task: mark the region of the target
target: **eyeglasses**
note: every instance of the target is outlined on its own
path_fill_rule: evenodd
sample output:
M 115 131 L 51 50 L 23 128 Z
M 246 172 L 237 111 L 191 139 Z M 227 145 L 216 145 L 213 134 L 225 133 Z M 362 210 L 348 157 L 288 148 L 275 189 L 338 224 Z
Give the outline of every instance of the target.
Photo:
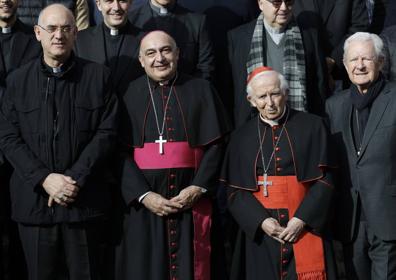
M 70 25 L 62 26 L 56 26 L 50 25 L 45 28 L 43 26 L 39 25 L 36 26 L 38 26 L 42 29 L 46 31 L 47 33 L 52 34 L 56 32 L 57 30 L 61 30 L 59 31 L 64 34 L 68 34 L 72 32 L 74 30 L 74 26 L 68 26 Z
M 290 7 L 291 6 L 294 4 L 294 0 L 265 0 L 271 3 L 275 8 L 279 8 L 282 4 L 284 2 L 286 6 Z

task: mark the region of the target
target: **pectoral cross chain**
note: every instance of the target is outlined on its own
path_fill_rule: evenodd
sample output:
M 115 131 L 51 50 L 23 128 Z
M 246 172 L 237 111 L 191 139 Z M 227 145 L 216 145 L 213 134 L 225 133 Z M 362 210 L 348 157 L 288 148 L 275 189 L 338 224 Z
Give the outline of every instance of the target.
M 156 142 L 155 143 L 159 144 L 159 154 L 164 154 L 164 150 L 163 147 L 165 142 L 166 144 L 167 140 L 163 139 L 163 136 L 161 135 L 159 135 L 159 139 L 154 141 Z
M 268 186 L 272 186 L 273 184 L 273 182 L 272 181 L 268 181 L 268 175 L 265 173 L 263 176 L 263 181 L 259 181 L 258 184 L 258 185 L 262 185 L 263 187 L 263 195 L 266 197 L 268 197 Z

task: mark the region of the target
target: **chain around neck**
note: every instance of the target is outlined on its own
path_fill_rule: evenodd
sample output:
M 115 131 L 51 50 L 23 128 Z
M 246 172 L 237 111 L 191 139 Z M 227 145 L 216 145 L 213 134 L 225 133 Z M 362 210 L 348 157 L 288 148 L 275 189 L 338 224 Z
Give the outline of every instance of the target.
M 164 131 L 165 123 L 169 101 L 171 98 L 172 93 L 173 91 L 173 87 L 178 77 L 177 72 L 176 75 L 170 87 L 168 98 L 165 105 L 164 112 L 161 129 L 160 128 L 158 116 L 156 108 L 154 101 L 153 93 L 148 76 L 146 74 L 147 82 L 148 86 L 151 100 L 155 117 L 157 129 L 159 136 L 163 136 Z

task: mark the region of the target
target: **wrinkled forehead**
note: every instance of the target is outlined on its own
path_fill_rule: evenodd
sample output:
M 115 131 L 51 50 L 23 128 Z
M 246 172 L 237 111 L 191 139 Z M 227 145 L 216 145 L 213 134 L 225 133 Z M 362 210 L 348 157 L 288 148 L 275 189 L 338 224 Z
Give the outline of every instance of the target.
M 166 47 L 169 47 L 174 51 L 175 44 L 172 38 L 166 34 L 158 32 L 159 33 L 152 33 L 147 35 L 142 39 L 140 48 L 141 52 L 144 52 L 150 49 L 158 50 L 162 49 Z
M 354 40 L 356 41 L 351 41 L 346 51 L 347 56 L 348 55 L 359 55 L 376 56 L 376 54 L 374 44 L 372 40 Z

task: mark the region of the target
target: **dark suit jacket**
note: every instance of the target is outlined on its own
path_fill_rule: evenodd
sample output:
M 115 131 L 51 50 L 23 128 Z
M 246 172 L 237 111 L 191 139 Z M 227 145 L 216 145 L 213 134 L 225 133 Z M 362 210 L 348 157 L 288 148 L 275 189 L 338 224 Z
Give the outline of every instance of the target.
M 369 23 L 365 2 L 364 0 L 296 0 L 293 9 L 296 17 L 306 17 L 308 14 L 303 12 L 313 12 L 312 17 L 318 16 L 314 20 L 319 20 L 323 27 L 323 32 L 321 33 L 321 37 L 326 55 L 336 60 L 336 62 L 339 69 L 343 69 L 342 56 L 343 58 L 343 45 L 346 38 L 358 31 L 367 31 Z
M 181 72 L 207 79 L 212 79 L 214 68 L 214 58 L 212 46 L 207 29 L 205 16 L 199 14 L 193 13 L 186 9 L 176 4 L 172 12 L 173 22 L 171 30 L 167 30 L 164 26 L 157 26 L 156 20 L 153 16 L 153 11 L 148 3 L 136 9 L 132 10 L 129 15 L 129 19 L 133 26 L 139 29 L 144 33 L 155 30 L 162 30 L 170 34 L 175 40 L 180 50 L 180 55 L 178 68 Z
M 386 56 L 385 63 L 383 70 L 384 73 L 387 78 L 391 81 L 396 81 L 396 35 L 395 37 L 396 31 L 396 25 L 393 25 L 383 30 L 383 31 L 380 35 L 384 43 Z
M 108 66 L 112 66 L 111 73 L 111 78 L 117 95 L 122 95 L 128 87 L 129 83 L 144 74 L 144 71 L 138 59 L 139 45 L 140 44 L 139 31 L 128 22 L 125 27 L 125 36 L 120 48 L 118 60 L 117 64 L 112 63 L 110 62 L 118 57 L 106 57 L 105 45 L 104 23 L 97 26 L 86 29 L 79 32 L 77 38 L 75 45 L 75 51 L 77 56 Z M 118 65 L 116 68 L 112 65 Z
M 1 52 L 7 53 L 11 53 L 10 67 L 7 69 L 2 55 L 0 55 L 0 103 L 6 87 L 6 79 L 8 74 L 41 54 L 41 46 L 34 37 L 32 28 L 24 24 L 19 20 L 17 20 L 13 27 L 13 50 L 1 50 Z M 9 180 L 11 169 L 8 164 L 3 165 L 5 159 L 3 156 L 2 152 L 0 152 L 0 202 L 0 216 L 2 216 L 4 212 L 9 212 L 5 210 L 8 205 L 9 196 L 8 191 Z
M 340 175 L 339 181 L 336 187 L 338 194 L 336 201 L 337 214 L 335 219 L 338 235 L 344 242 L 353 240 L 354 232 L 359 221 L 357 213 L 359 195 L 367 222 L 377 237 L 385 241 L 396 240 L 396 220 L 393 216 L 396 212 L 396 147 L 395 143 L 396 133 L 396 83 L 387 83 L 372 105 L 370 114 L 362 141 L 361 156 L 357 156 L 352 134 L 351 123 L 353 108 L 350 98 L 349 90 L 344 91 L 330 98 L 326 104 L 326 111 L 328 115 L 333 139 L 338 150 Z
M 232 79 L 228 82 L 233 83 L 233 98 L 234 102 L 232 110 L 233 112 L 235 125 L 238 126 L 250 118 L 253 111 L 246 99 L 246 85 L 247 75 L 246 64 L 250 50 L 251 42 L 256 22 L 256 19 L 251 22 L 232 30 L 228 34 L 228 42 L 229 60 L 232 73 Z M 308 111 L 320 115 L 324 115 L 324 106 L 326 98 L 328 94 L 327 89 L 327 69 L 323 52 L 319 45 L 320 43 L 318 30 L 308 22 L 301 20 L 297 22 L 301 30 L 305 54 L 306 74 L 306 83 L 308 107 Z

